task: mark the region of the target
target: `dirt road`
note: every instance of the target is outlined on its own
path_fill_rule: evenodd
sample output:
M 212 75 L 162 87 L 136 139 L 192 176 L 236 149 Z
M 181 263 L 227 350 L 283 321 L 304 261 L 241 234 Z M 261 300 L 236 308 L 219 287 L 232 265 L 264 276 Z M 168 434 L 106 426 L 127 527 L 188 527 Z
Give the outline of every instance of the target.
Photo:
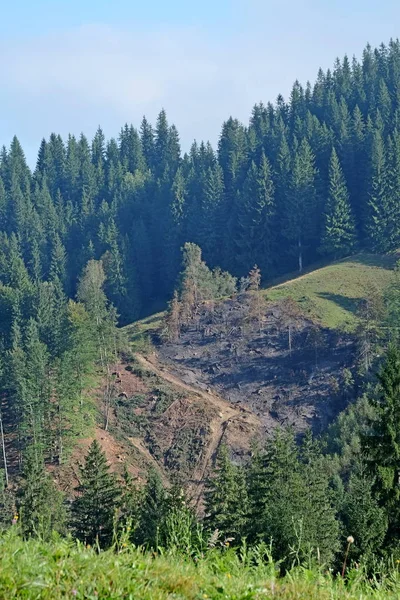
M 205 391 L 197 387 L 187 384 L 174 374 L 166 367 L 159 364 L 156 358 L 151 360 L 139 354 L 135 354 L 135 358 L 140 365 L 176 387 L 189 393 L 191 397 L 197 396 L 213 406 L 216 410 L 215 415 L 210 424 L 211 434 L 205 451 L 200 457 L 197 465 L 192 475 L 192 492 L 197 504 L 199 504 L 205 484 L 205 479 L 208 471 L 224 438 L 227 427 L 231 424 L 236 423 L 243 423 L 261 429 L 261 421 L 250 411 L 242 407 L 235 407 L 211 390 Z

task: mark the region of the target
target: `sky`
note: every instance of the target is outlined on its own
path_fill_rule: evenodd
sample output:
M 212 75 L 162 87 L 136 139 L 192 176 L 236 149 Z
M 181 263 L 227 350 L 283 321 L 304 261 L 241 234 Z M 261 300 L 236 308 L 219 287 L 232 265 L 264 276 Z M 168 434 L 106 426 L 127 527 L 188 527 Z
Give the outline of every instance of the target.
M 143 114 L 154 123 L 161 108 L 165 108 L 169 121 L 178 127 L 183 150 L 188 150 L 193 140 L 209 140 L 216 146 L 223 121 L 233 115 L 247 124 L 254 103 L 274 101 L 279 93 L 287 98 L 294 80 L 314 82 L 319 67 L 330 68 L 337 56 L 360 56 L 367 42 L 374 46 L 400 36 L 400 0 L 292 0 L 82 0 L 0 0 L 0 145 L 8 146 L 13 135 L 18 135 L 30 164 L 34 165 L 40 140 L 55 131 L 65 137 L 70 133 L 92 136 L 100 124 L 107 137 L 117 136 L 122 125 L 130 123 L 139 128 Z

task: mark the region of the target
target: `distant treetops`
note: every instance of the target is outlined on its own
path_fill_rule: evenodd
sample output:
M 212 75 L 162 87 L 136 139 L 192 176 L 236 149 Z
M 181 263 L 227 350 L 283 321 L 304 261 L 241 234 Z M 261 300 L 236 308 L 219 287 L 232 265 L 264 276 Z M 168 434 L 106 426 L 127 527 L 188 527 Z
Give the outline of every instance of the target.
M 352 253 L 358 246 L 383 253 L 400 245 L 400 110 L 400 43 L 394 40 L 374 50 L 367 45 L 360 60 L 336 60 L 332 70 L 319 71 L 314 85 L 295 82 L 287 102 L 280 95 L 275 104 L 255 104 L 247 127 L 231 117 L 223 124 L 216 152 L 209 143 L 194 143 L 189 152 L 182 156 L 177 129 L 169 124 L 164 109 L 160 113 L 154 128 L 144 117 L 139 130 L 125 124 L 117 139 L 106 140 L 100 128 L 90 143 L 84 135 L 63 140 L 57 133 L 42 141 L 33 173 L 28 169 L 20 143 L 14 137 L 8 150 L 3 148 L 0 155 L 0 281 L 6 286 L 25 285 L 39 281 L 59 281 L 61 291 L 70 296 L 75 294 L 78 277 L 89 259 L 102 259 L 106 277 L 105 292 L 117 309 L 122 323 L 135 319 L 150 303 L 171 298 L 180 268 L 180 249 L 187 241 L 200 247 L 210 268 L 218 266 L 240 278 L 257 263 L 265 279 L 302 267 L 322 255 L 337 258 Z

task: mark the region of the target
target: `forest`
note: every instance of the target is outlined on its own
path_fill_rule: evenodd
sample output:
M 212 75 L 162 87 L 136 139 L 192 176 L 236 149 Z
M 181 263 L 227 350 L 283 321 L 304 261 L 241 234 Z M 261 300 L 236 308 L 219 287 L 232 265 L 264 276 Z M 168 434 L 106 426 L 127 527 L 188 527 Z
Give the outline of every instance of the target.
M 0 157 L 0 183 L 1 279 L 4 285 L 14 287 L 12 260 L 23 260 L 30 282 L 58 281 L 65 295 L 75 297 L 78 277 L 90 259 L 102 259 L 107 279 L 106 294 L 118 311 L 121 323 L 126 323 L 171 297 L 180 265 L 180 248 L 186 241 L 200 245 L 206 262 L 242 277 L 257 263 L 265 281 L 309 264 L 320 257 L 336 258 L 350 254 L 357 247 L 386 252 L 399 246 L 398 183 L 400 154 L 399 95 L 400 43 L 392 40 L 387 47 L 365 48 L 361 61 L 337 60 L 332 70 L 318 72 L 315 85 L 295 83 L 287 102 L 279 96 L 275 104 L 255 105 L 247 127 L 231 117 L 223 124 L 217 150 L 208 143 L 196 143 L 182 156 L 177 128 L 168 124 L 166 112 L 161 111 L 154 127 L 144 118 L 138 130 L 130 125 L 123 126 L 117 139 L 106 141 L 100 128 L 91 142 L 83 135 L 62 140 L 57 133 L 42 141 L 33 173 L 28 169 L 20 143 L 14 137 L 9 148 L 3 148 Z
M 167 306 L 164 343 L 178 338 L 182 327 L 191 325 L 197 302 L 242 293 L 252 294 L 276 277 L 305 269 L 319 260 L 332 261 L 363 251 L 384 254 L 400 248 L 400 41 L 374 49 L 367 45 L 360 60 L 337 59 L 332 70 L 319 71 L 314 85 L 295 82 L 287 102 L 280 95 L 274 104 L 255 104 L 247 126 L 230 116 L 222 126 L 217 149 L 206 142 L 194 142 L 188 153 L 182 153 L 177 130 L 162 109 L 154 126 L 144 117 L 138 129 L 126 123 L 117 137 L 107 141 L 100 127 L 91 142 L 83 135 L 64 140 L 55 132 L 41 142 L 34 171 L 29 168 L 21 145 L 16 136 L 0 153 L 0 408 L 1 444 L 0 527 L 18 530 L 24 538 L 50 539 L 55 531 L 101 549 L 113 547 L 121 540 L 151 549 L 176 548 L 192 557 L 204 557 L 209 549 L 251 546 L 267 556 L 270 548 L 281 574 L 308 561 L 344 573 L 347 561 L 361 565 L 367 575 L 388 572 L 399 555 L 400 356 L 395 335 L 385 337 L 383 355 L 358 376 L 358 398 L 318 439 L 284 430 L 276 431 L 264 448 L 255 446 L 245 467 L 231 462 L 227 447 L 221 445 L 205 490 L 202 511 L 195 511 L 180 480 L 167 487 L 154 470 L 140 488 L 127 471 L 122 479 L 114 477 L 96 440 L 87 452 L 73 497 L 66 497 L 55 485 L 48 468 L 67 464 L 75 443 L 98 418 L 107 431 L 111 412 L 113 365 L 126 348 L 120 327 Z M 388 329 L 400 325 L 399 278 L 386 294 L 385 323 Z M 98 386 L 99 372 L 106 382 L 101 416 L 97 415 L 87 389 Z M 261 311 L 257 300 L 252 312 Z

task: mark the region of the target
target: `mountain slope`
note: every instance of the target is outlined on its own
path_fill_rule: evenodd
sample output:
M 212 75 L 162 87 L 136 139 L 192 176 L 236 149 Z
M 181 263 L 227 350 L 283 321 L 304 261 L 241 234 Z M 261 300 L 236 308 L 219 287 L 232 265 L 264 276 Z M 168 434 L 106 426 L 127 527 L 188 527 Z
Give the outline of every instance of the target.
M 391 279 L 396 256 L 358 255 L 352 258 L 318 268 L 299 277 L 294 277 L 256 293 L 248 293 L 201 306 L 195 321 L 185 328 L 176 342 L 160 343 L 164 314 L 160 313 L 126 327 L 124 331 L 132 346 L 133 356 L 115 367 L 118 377 L 109 431 L 103 437 L 100 430 L 95 434 L 108 452 L 109 460 L 117 471 L 127 462 L 132 473 L 143 477 L 150 467 L 156 468 L 166 483 L 176 477 L 187 483 L 191 494 L 198 503 L 201 498 L 205 480 L 212 466 L 221 443 L 227 443 L 234 461 L 241 462 L 249 455 L 252 440 L 266 438 L 275 427 L 291 425 L 300 433 L 310 426 L 317 431 L 324 429 L 358 392 L 353 385 L 344 384 L 349 373 L 357 374 L 358 344 L 354 331 L 357 323 L 357 303 L 375 289 L 381 295 Z M 113 446 L 109 439 L 115 439 L 116 456 L 112 458 Z
M 292 298 L 298 303 L 305 315 L 325 327 L 347 331 L 353 331 L 357 322 L 355 314 L 359 300 L 367 297 L 370 292 L 376 291 L 380 294 L 391 281 L 393 268 L 398 258 L 398 254 L 383 255 L 360 254 L 313 270 L 302 275 L 287 279 L 262 292 L 267 300 L 276 301 L 288 297 Z

